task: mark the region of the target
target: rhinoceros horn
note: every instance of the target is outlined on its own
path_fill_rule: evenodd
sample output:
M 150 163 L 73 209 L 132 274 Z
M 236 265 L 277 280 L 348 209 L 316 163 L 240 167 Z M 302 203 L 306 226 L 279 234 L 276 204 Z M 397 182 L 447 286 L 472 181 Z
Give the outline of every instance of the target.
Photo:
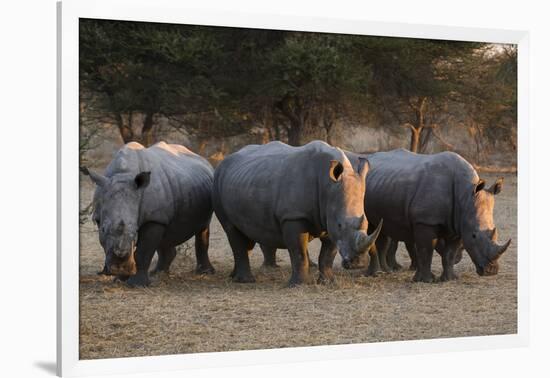
M 381 220 L 379 224 L 373 233 L 369 235 L 364 231 L 360 231 L 356 240 L 356 247 L 359 254 L 362 254 L 370 250 L 370 249 L 375 242 L 382 228 L 383 220 Z
M 510 238 L 507 242 L 502 245 L 494 244 L 496 248 L 495 249 L 494 258 L 493 256 L 492 261 L 495 261 L 500 258 L 500 257 L 507 249 L 511 243 L 511 239 Z
M 85 175 L 86 175 L 90 176 L 91 180 L 98 186 L 103 186 L 108 180 L 106 177 L 100 174 L 90 170 L 87 167 L 84 166 L 80 167 L 80 171 Z

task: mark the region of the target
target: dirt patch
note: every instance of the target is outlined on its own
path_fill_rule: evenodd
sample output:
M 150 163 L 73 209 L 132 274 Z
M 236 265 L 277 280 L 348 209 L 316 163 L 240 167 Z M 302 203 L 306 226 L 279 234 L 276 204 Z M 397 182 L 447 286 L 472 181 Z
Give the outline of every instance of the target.
M 81 227 L 80 252 L 80 359 L 88 359 L 304 346 L 517 333 L 517 177 L 512 174 L 505 174 L 504 190 L 496 199 L 495 218 L 501 241 L 511 236 L 512 244 L 500 261 L 500 273 L 492 277 L 478 277 L 467 254 L 456 267 L 460 281 L 432 284 L 412 283 L 412 272 L 408 271 L 380 275 L 374 278 L 363 277 L 359 271 L 343 271 L 338 257 L 335 263 L 336 284 L 329 286 L 310 284 L 292 290 L 285 287 L 290 274 L 290 262 L 286 251 L 278 250 L 279 269 L 269 270 L 261 268 L 262 254 L 257 246 L 252 254 L 251 263 L 257 282 L 253 284 L 235 284 L 230 281 L 229 274 L 233 266 L 232 254 L 224 232 L 216 219 L 212 222 L 210 248 L 211 260 L 217 271 L 215 275 L 201 276 L 193 275 L 194 259 L 191 249 L 181 248 L 171 268 L 171 273 L 153 277 L 151 287 L 143 289 L 130 289 L 108 277 L 95 275 L 102 268 L 103 256 L 94 224 L 89 219 Z M 85 180 L 81 184 L 81 201 L 84 208 L 91 199 L 93 186 Z M 410 265 L 405 249 L 400 245 L 397 260 L 404 266 Z M 440 257 L 435 253 L 432 269 L 437 276 L 441 271 Z M 320 244 L 315 240 L 310 246 L 312 258 L 316 260 Z M 493 174 L 481 174 L 490 183 L 498 176 Z M 316 269 L 312 269 L 312 277 L 317 275 Z

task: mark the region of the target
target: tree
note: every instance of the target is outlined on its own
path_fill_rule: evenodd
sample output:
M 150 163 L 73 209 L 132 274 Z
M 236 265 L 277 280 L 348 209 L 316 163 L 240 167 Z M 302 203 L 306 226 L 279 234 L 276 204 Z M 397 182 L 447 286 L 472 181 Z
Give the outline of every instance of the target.
M 459 104 L 465 113 L 465 122 L 472 138 L 476 145 L 477 159 L 480 163 L 487 158 L 486 145 L 487 140 L 494 142 L 498 140 L 507 141 L 515 148 L 515 132 L 517 121 L 517 46 L 484 44 L 452 65 L 452 81 L 453 87 L 449 97 L 452 102 Z
M 81 19 L 80 24 L 80 84 L 83 89 L 97 94 L 102 97 L 105 108 L 117 126 L 124 143 L 137 140 L 148 146 L 153 142 L 153 130 L 156 115 L 170 116 L 194 111 L 196 107 L 205 106 L 220 95 L 210 81 L 210 73 L 214 68 L 219 49 L 208 30 L 197 27 L 163 24 Z M 139 134 L 134 130 L 133 123 L 136 114 L 143 115 Z
M 312 112 L 322 113 L 321 122 L 316 118 L 317 123 L 321 123 L 327 132 L 327 137 L 330 137 L 330 130 L 335 120 L 346 101 L 354 96 L 360 96 L 365 93 L 365 85 L 367 74 L 364 66 L 360 65 L 352 50 L 350 50 L 345 36 L 313 33 L 299 33 L 295 32 L 287 34 L 284 42 L 271 52 L 267 57 L 265 68 L 266 73 L 262 88 L 266 88 L 273 100 L 274 108 L 289 121 L 286 127 L 289 145 L 300 145 L 302 141 L 302 134 L 308 121 L 312 121 Z
M 443 104 L 449 97 L 453 89 L 453 82 L 452 69 L 454 62 L 469 54 L 481 45 L 477 43 L 399 38 L 375 37 L 356 38 L 356 47 L 363 51 L 363 61 L 371 67 L 372 75 L 370 86 L 370 99 L 383 110 L 392 114 L 399 124 L 407 127 L 411 130 L 410 150 L 414 152 L 421 152 L 437 124 L 436 118 Z M 427 122 L 429 117 L 431 122 Z
M 302 145 L 304 131 L 311 128 L 323 130 L 330 144 L 336 121 L 368 123 L 368 112 L 391 116 L 395 123 L 410 130 L 410 150 L 422 152 L 433 136 L 452 149 L 439 133 L 437 128 L 450 117 L 449 103 L 461 104 L 470 116 L 474 136 L 481 144 L 485 134 L 496 139 L 514 140 L 517 51 L 512 47 L 495 48 L 479 43 L 344 35 L 283 31 L 82 19 L 80 23 L 80 76 L 81 100 L 84 108 L 97 110 L 99 119 L 115 124 L 124 142 L 136 140 L 148 146 L 155 141 L 155 126 L 160 117 L 168 119 L 171 126 L 195 137 L 237 135 L 259 125 L 266 129 L 263 140 L 287 138 L 290 145 Z

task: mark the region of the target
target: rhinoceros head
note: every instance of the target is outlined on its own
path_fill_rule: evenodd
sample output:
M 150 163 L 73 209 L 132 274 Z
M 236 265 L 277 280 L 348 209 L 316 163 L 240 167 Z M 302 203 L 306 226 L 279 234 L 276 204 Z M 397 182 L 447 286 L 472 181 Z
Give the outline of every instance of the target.
M 356 173 L 347 157 L 342 152 L 342 160 L 331 160 L 328 172 L 330 178 L 326 205 L 327 225 L 327 230 L 330 238 L 337 246 L 345 265 L 357 256 L 364 254 L 372 247 L 380 231 L 382 223 L 378 226 L 377 230 L 370 235 L 367 235 L 368 222 L 364 212 L 365 180 L 369 168 L 367 160 L 362 158 Z
M 502 245 L 497 244 L 497 230 L 494 224 L 493 216 L 494 202 L 494 196 L 500 193 L 503 183 L 503 178 L 499 178 L 492 186 L 485 190 L 485 181 L 479 180 L 473 191 L 473 207 L 464 215 L 462 223 L 462 238 L 465 248 L 471 257 L 476 266 L 476 270 L 479 275 L 493 275 L 498 273 L 499 266 L 498 261 L 499 257 L 503 254 L 510 244 L 511 239 Z
M 109 178 L 83 167 L 81 171 L 90 177 L 97 186 L 94 198 L 94 211 L 92 217 L 99 230 L 99 240 L 106 254 L 105 265 L 113 274 L 131 275 L 136 273 L 134 254 L 137 241 L 138 229 L 139 208 L 143 190 L 148 186 L 150 179 L 150 172 L 143 172 L 136 174 L 125 173 L 115 175 Z

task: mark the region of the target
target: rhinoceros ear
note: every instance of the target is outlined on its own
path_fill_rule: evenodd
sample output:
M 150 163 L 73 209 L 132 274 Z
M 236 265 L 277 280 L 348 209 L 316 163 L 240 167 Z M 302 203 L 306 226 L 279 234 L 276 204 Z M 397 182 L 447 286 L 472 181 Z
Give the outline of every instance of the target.
M 491 187 L 486 190 L 494 195 L 496 195 L 500 193 L 502 189 L 504 177 L 501 177 L 496 180 L 496 181 Z
M 138 189 L 142 189 L 148 186 L 150 182 L 150 176 L 151 172 L 146 171 L 148 172 L 142 172 L 137 175 L 136 176 L 134 180 L 135 184 Z
M 341 178 L 342 174 L 344 170 L 342 163 L 336 160 L 331 160 L 330 162 L 329 175 L 331 179 L 335 182 L 339 181 Z
M 359 160 L 358 173 L 361 177 L 365 178 L 368 172 L 369 168 L 369 164 L 367 159 L 362 157 L 360 157 Z
M 107 181 L 108 181 L 106 177 L 90 170 L 86 167 L 81 165 L 80 170 L 84 175 L 85 175 L 89 176 L 94 183 L 98 186 L 104 186 Z
M 474 194 L 482 190 L 485 186 L 485 181 L 481 179 L 480 179 L 475 188 L 474 193 Z

